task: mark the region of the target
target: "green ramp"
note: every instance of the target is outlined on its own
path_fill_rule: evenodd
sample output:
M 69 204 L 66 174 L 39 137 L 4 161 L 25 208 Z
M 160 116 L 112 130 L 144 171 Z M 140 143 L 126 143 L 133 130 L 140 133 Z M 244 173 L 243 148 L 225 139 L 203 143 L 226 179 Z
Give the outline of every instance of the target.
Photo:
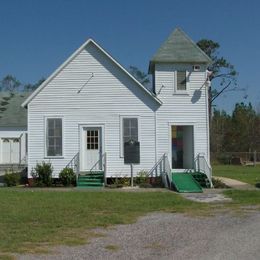
M 172 182 L 178 192 L 185 193 L 193 193 L 203 192 L 202 188 L 201 187 L 196 181 L 191 174 L 185 173 L 172 173 Z

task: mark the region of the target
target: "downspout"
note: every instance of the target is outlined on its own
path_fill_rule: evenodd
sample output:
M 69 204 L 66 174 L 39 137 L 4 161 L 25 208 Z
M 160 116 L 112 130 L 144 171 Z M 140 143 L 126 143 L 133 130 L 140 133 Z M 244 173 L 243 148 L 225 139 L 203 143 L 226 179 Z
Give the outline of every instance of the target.
M 29 112 L 30 104 L 27 104 L 27 108 L 26 106 L 27 112 L 27 141 L 26 139 L 27 143 L 27 149 L 26 156 L 27 172 L 27 178 L 29 179 L 29 164 L 30 166 L 29 161 L 30 149 L 29 140 L 30 136 L 29 129 L 30 131 L 29 118 L 30 114 Z M 33 177 L 31 176 L 30 176 L 31 179 Z
M 154 113 L 154 117 L 155 131 L 155 165 L 157 162 L 157 114 L 155 109 Z
M 154 119 L 155 135 L 155 162 L 154 162 L 156 165 L 157 161 L 157 111 L 156 113 L 157 109 L 155 107 L 154 114 Z M 156 95 L 157 97 L 158 93 L 156 93 L 156 80 L 155 69 L 154 67 L 152 75 L 153 77 L 153 90 L 155 95 Z M 150 66 L 149 64 L 149 68 L 150 70 Z

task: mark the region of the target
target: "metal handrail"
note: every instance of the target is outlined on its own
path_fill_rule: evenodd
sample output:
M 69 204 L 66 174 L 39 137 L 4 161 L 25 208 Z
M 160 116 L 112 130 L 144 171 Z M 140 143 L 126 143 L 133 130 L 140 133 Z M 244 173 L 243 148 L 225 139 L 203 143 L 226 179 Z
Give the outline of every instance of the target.
M 195 160 L 195 164 L 196 170 L 205 174 L 206 174 L 209 180 L 211 187 L 213 187 L 212 180 L 212 169 L 208 162 L 203 154 L 198 154 Z
M 89 171 L 90 173 L 95 171 L 97 170 L 100 171 L 98 170 L 103 170 L 104 164 L 103 160 L 105 156 L 106 153 L 105 153 L 100 157 L 101 158 L 96 161 L 96 162 Z M 97 169 L 95 168 L 99 165 L 101 165 L 101 169 Z
M 148 173 L 148 176 L 154 177 L 154 172 L 156 177 L 158 176 L 158 169 L 160 174 L 161 174 L 163 166 L 163 163 L 165 159 L 165 155 L 167 154 L 163 154 L 163 155 L 155 164 Z
M 89 172 L 91 173 L 89 174 L 93 174 L 93 173 L 98 170 L 95 169 L 97 165 L 101 165 L 101 169 L 97 169 L 103 171 L 104 171 L 104 182 L 106 186 L 106 180 L 107 182 L 106 178 L 107 168 L 107 156 L 106 152 L 104 153 L 103 153 L 101 157 L 92 167 Z
M 165 155 L 165 179 L 166 185 L 165 185 L 168 189 L 172 189 L 171 182 L 172 184 L 171 180 L 172 176 L 170 176 L 171 174 L 171 167 L 169 162 L 168 157 L 169 156 Z
M 70 168 L 73 169 L 74 173 L 75 171 L 76 177 L 78 180 L 79 170 L 79 153 L 78 151 L 66 166 L 66 168 Z
M 148 177 L 154 177 L 161 176 L 164 184 L 166 188 L 171 188 L 170 176 L 169 176 L 171 172 L 171 168 L 169 162 L 167 154 L 165 153 L 156 163 L 148 173 Z

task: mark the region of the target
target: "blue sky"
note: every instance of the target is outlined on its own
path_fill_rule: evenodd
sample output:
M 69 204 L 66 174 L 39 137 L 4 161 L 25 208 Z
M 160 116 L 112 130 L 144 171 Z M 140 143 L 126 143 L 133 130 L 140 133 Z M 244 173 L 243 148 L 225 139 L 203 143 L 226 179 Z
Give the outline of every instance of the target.
M 200 0 L 195 1 L 181 0 L 118 1 L 114 0 L 105 1 L 97 0 L 93 1 L 81 0 L 0 0 L 0 79 L 9 74 L 15 75 L 22 83 L 33 83 L 42 77 L 46 77 L 51 73 L 88 38 L 92 37 L 126 68 L 133 64 L 146 72 L 149 60 L 162 43 L 175 27 L 180 27 L 195 41 L 206 38 L 219 42 L 221 46 L 220 54 L 228 59 L 236 68 L 239 73 L 238 83 L 241 88 L 247 88 L 247 99 L 243 99 L 245 92 L 231 92 L 221 96 L 216 103 L 217 107 L 231 111 L 235 103 L 240 101 L 251 102 L 257 107 L 260 103 L 259 79 L 260 57 L 260 1 L 254 0 L 247 1 L 233 0 L 204 1 Z

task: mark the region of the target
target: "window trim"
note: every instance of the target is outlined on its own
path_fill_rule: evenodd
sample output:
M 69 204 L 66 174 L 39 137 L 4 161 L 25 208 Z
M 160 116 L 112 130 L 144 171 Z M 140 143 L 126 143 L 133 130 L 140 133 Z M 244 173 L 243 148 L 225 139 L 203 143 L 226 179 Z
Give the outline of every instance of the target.
M 189 85 L 189 73 L 187 70 L 182 71 L 184 72 L 185 71 L 186 73 L 186 90 L 178 90 L 177 87 L 177 75 L 178 71 L 180 72 L 181 70 L 175 70 L 174 73 L 174 94 L 181 94 L 188 95 L 190 90 Z
M 64 117 L 62 116 L 46 116 L 44 120 L 44 158 L 47 159 L 63 159 L 64 157 Z M 54 156 L 48 156 L 47 153 L 47 120 L 49 119 L 61 119 L 62 127 L 62 155 Z
M 138 115 L 131 115 L 127 114 L 129 115 L 120 115 L 120 130 L 119 132 L 120 136 L 119 141 L 120 139 L 120 157 L 123 158 L 124 158 L 124 154 L 123 137 L 123 119 L 126 118 L 137 118 L 138 134 L 138 141 L 139 143 L 141 138 L 140 131 L 140 116 Z

